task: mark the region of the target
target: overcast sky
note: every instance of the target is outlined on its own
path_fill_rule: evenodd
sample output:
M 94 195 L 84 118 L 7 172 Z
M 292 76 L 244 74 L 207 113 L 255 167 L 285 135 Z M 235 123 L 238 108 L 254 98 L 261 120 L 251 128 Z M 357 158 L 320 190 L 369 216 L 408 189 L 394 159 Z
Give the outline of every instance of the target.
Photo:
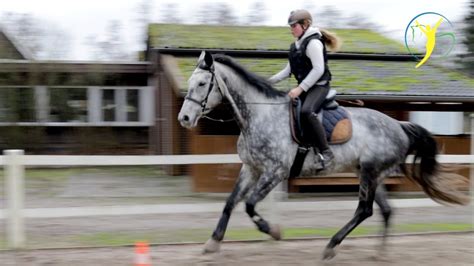
M 44 21 L 55 25 L 70 34 L 71 40 L 71 47 L 73 51 L 67 59 L 80 60 L 91 59 L 85 44 L 87 35 L 103 35 L 108 21 L 119 20 L 122 24 L 127 44 L 127 50 L 131 52 L 138 49 L 136 26 L 137 5 L 144 0 L 0 0 L 0 13 L 8 12 L 29 13 Z M 266 7 L 267 21 L 266 25 L 284 26 L 289 12 L 292 10 L 308 6 L 309 1 L 316 9 L 328 5 L 332 5 L 347 16 L 356 13 L 364 14 L 367 18 L 383 27 L 383 32 L 392 32 L 393 36 L 402 36 L 409 21 L 418 14 L 429 11 L 440 13 L 454 23 L 461 20 L 465 16 L 468 4 L 466 0 L 446 0 L 430 1 L 399 0 L 391 1 L 369 0 L 356 1 L 348 0 L 319 0 L 315 1 L 301 0 L 282 1 L 264 0 Z M 166 3 L 176 3 L 179 8 L 179 14 L 185 23 L 194 23 L 196 17 L 195 13 L 203 3 L 225 3 L 231 6 L 238 18 L 243 18 L 248 14 L 250 6 L 257 0 L 183 0 L 177 1 L 155 0 L 149 0 L 152 4 L 151 16 L 153 22 L 160 22 L 160 12 Z M 319 18 L 314 18 L 316 26 Z

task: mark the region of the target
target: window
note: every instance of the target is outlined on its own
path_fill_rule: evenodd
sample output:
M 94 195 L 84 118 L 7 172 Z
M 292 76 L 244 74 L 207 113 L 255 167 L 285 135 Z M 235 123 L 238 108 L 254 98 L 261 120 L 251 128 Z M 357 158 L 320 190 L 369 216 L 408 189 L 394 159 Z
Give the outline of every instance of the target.
M 47 119 L 51 122 L 87 122 L 87 88 L 49 88 L 50 100 L 50 112 L 49 119 Z
M 127 92 L 126 96 L 127 102 L 126 110 L 127 114 L 127 121 L 139 121 L 139 90 L 133 89 L 128 89 Z
M 35 105 L 34 92 L 33 88 L 27 87 L 15 87 L 10 88 L 0 88 L 0 122 L 32 122 L 36 121 L 35 114 Z
M 115 99 L 115 90 L 113 89 L 105 89 L 103 90 L 102 101 L 103 121 L 115 121 L 115 112 L 116 108 Z
M 118 125 L 141 126 L 144 122 L 150 123 L 153 110 L 153 95 L 150 87 L 100 87 L 96 86 L 90 87 L 82 86 L 36 86 L 32 87 L 20 86 L 0 86 L 0 122 L 3 126 L 7 123 L 25 123 L 25 125 L 44 124 L 48 126 L 61 126 L 69 124 L 73 126 L 85 126 L 89 124 L 109 126 L 111 121 Z

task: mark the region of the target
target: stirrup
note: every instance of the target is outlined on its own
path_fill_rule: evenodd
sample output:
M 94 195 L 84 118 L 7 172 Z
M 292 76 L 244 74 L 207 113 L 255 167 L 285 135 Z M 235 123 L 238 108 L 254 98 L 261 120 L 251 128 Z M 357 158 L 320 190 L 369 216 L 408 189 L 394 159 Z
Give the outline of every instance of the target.
M 315 149 L 315 153 L 318 158 L 318 166 L 321 167 L 317 170 L 323 170 L 327 168 L 331 164 L 333 159 L 334 159 L 334 154 L 333 156 L 332 151 L 327 152 L 326 150 L 321 152 L 316 152 L 316 150 Z
M 301 153 L 307 153 L 310 149 L 310 147 L 303 146 L 299 146 L 298 148 L 298 152 Z
M 325 161 L 326 161 L 324 157 L 321 153 L 318 152 L 317 155 L 319 157 L 319 161 L 321 168 L 319 169 L 324 169 L 326 168 Z

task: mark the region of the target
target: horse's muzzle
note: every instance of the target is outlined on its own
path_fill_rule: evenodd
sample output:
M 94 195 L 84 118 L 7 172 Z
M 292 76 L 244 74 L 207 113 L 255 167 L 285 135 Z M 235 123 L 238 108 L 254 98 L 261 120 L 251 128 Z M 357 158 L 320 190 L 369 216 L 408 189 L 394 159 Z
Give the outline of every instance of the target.
M 188 128 L 192 128 L 196 126 L 196 123 L 197 119 L 190 119 L 192 118 L 188 115 L 179 113 L 181 114 L 178 115 L 178 121 L 180 122 L 181 126 L 190 129 Z

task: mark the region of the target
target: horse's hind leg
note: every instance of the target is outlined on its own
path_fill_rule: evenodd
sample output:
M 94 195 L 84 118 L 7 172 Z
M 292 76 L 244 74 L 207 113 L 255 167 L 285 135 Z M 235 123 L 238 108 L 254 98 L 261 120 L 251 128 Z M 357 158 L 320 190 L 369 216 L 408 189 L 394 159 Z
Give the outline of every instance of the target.
M 246 202 L 246 211 L 249 216 L 255 224 L 260 231 L 269 235 L 276 240 L 281 240 L 281 235 L 279 226 L 275 225 L 271 225 L 265 220 L 255 211 L 255 207 L 258 202 L 265 198 L 272 189 L 279 183 L 283 180 L 284 173 L 279 173 L 276 172 L 272 173 L 264 173 L 259 179 L 254 189 Z
M 375 196 L 375 200 L 376 204 L 380 207 L 381 213 L 383 217 L 384 221 L 383 239 L 382 248 L 385 246 L 389 228 L 390 226 L 390 219 L 392 212 L 392 210 L 387 200 L 387 195 L 384 183 L 380 183 L 376 191 Z
M 375 169 L 375 167 L 366 165 L 361 167 L 360 174 L 359 201 L 359 203 L 353 218 L 341 229 L 332 237 L 325 250 L 323 255 L 323 259 L 330 259 L 336 255 L 334 248 L 339 245 L 348 234 L 363 221 L 368 217 L 372 216 L 373 210 L 373 204 L 375 196 L 377 185 L 377 177 L 378 173 Z
M 204 248 L 203 253 L 217 252 L 219 250 L 220 244 L 224 237 L 231 214 L 236 205 L 237 205 L 248 192 L 251 187 L 255 184 L 254 174 L 253 173 L 248 165 L 243 165 L 240 172 L 239 177 L 235 186 L 232 192 L 228 198 L 216 228 L 213 233 L 211 238 L 207 241 Z

